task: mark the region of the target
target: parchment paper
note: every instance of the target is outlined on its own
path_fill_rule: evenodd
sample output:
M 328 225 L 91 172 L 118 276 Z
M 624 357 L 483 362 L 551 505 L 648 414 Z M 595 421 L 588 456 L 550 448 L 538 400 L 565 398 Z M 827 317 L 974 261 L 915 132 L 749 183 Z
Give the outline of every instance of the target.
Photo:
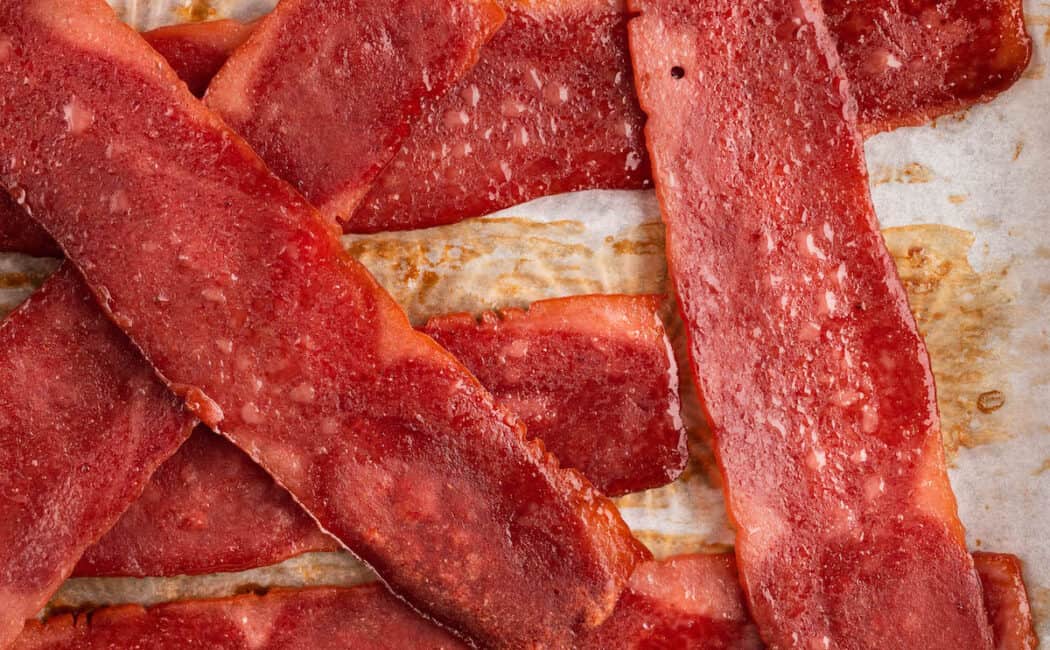
M 1022 81 L 997 100 L 930 125 L 876 136 L 866 145 L 874 202 L 933 358 L 954 486 L 971 548 L 1015 553 L 1024 560 L 1028 587 L 1041 638 L 1050 636 L 1050 442 L 1050 209 L 1046 206 L 1050 169 L 1050 79 L 1046 78 L 1050 37 L 1050 3 L 1026 0 L 1027 21 L 1036 44 L 1036 56 Z M 343 238 L 346 245 L 398 299 L 416 323 L 439 313 L 524 305 L 541 298 L 594 292 L 667 293 L 660 215 L 651 193 L 595 191 L 541 199 L 483 219 L 426 231 Z M 683 479 L 668 487 L 622 498 L 618 503 L 632 530 L 660 556 L 689 551 L 726 549 L 733 539 L 704 441 L 703 426 L 686 376 L 684 418 L 691 428 L 694 461 Z M 53 602 L 58 606 L 130 602 L 152 603 L 174 598 L 221 595 L 267 585 L 351 584 L 371 577 L 347 556 L 313 553 L 268 569 L 187 579 L 70 580 Z M 274 0 L 109 0 L 139 30 L 179 21 L 221 17 L 254 18 L 270 8 Z M 0 255 L 0 309 L 18 303 L 55 266 L 52 261 Z M 669 307 L 668 326 L 679 350 L 683 342 L 681 328 Z

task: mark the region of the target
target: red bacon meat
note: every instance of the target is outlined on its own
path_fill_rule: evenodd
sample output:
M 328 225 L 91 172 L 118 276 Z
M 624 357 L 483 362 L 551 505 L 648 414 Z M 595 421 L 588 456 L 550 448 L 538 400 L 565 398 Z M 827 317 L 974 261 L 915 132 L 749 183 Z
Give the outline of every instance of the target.
M 322 588 L 274 591 L 262 596 L 251 594 L 223 599 L 167 603 L 146 609 L 132 605 L 107 608 L 87 614 L 58 616 L 44 623 L 30 622 L 11 650 L 106 650 L 115 649 L 184 650 L 188 648 L 206 648 L 210 650 L 248 650 L 267 648 L 287 650 L 404 649 L 415 648 L 461 650 L 467 648 L 461 641 L 416 613 L 388 592 L 378 582 L 351 588 Z
M 70 572 L 85 549 L 102 535 L 140 494 L 153 472 L 188 436 L 194 421 L 158 382 L 120 331 L 101 315 L 76 273 L 66 267 L 0 325 L 0 595 L 0 648 L 14 640 L 25 619 L 35 616 Z
M 468 315 L 436 317 L 423 329 L 459 357 L 497 398 L 526 421 L 528 434 L 541 438 L 562 462 L 577 468 L 597 486 L 624 492 L 667 484 L 679 474 L 686 459 L 683 434 L 678 418 L 677 376 L 659 315 L 660 299 L 654 296 L 581 296 L 534 303 L 528 311 L 511 309 L 483 316 L 480 324 Z M 201 428 L 157 471 L 143 495 L 96 545 L 88 550 L 74 572 L 75 576 L 166 576 L 243 570 L 271 564 L 307 551 L 336 550 L 336 546 L 272 479 L 231 443 Z
M 837 49 L 859 108 L 858 117 L 863 134 L 871 134 L 904 126 L 923 124 L 931 119 L 992 99 L 1019 79 L 1030 60 L 1032 44 L 1024 26 L 1022 0 L 823 0 L 829 28 L 837 41 Z
M 252 32 L 254 25 L 233 20 L 212 21 L 165 26 L 142 33 L 143 38 L 164 58 L 186 84 L 194 95 L 202 98 L 212 79 L 224 64 L 235 49 L 245 42 Z
M 1020 561 L 1016 556 L 996 553 L 978 552 L 973 554 L 975 565 L 983 586 L 985 605 L 989 616 L 997 650 L 1034 650 L 1039 644 L 1035 631 L 1027 594 L 1023 580 Z
M 614 0 L 504 0 L 508 23 L 482 51 L 479 62 L 454 90 L 432 105 L 344 227 L 351 233 L 429 227 L 474 217 L 545 195 L 590 188 L 635 189 L 650 185 L 648 158 L 639 136 L 643 121 L 630 82 L 622 3 Z M 914 125 L 993 97 L 1017 81 L 1028 62 L 1032 46 L 1024 30 L 1020 0 L 967 0 L 906 2 L 902 0 L 825 0 L 831 26 L 859 105 L 863 132 L 871 134 L 905 125 Z
M 335 551 L 339 548 L 272 478 L 232 443 L 200 426 L 185 444 L 155 472 L 142 495 L 95 545 L 87 550 L 73 571 L 73 577 L 104 576 L 175 576 L 237 571 L 270 565 L 308 551 Z
M 411 123 L 420 115 L 423 100 L 438 98 L 476 62 L 479 48 L 503 22 L 503 11 L 491 0 L 450 0 L 401 2 L 394 12 L 389 4 L 367 0 L 283 0 L 273 12 L 261 20 L 246 44 L 226 64 L 208 88 L 206 103 L 249 143 L 277 175 L 292 182 L 325 216 L 334 219 L 350 215 L 370 183 L 395 154 Z
M 746 607 L 732 555 L 728 554 L 699 554 L 681 556 L 658 562 L 647 562 L 639 565 L 612 616 L 589 638 L 582 644 L 583 648 L 601 650 L 612 648 L 651 649 L 749 650 L 763 647 Z
M 11 43 L 0 69 L 0 181 L 25 193 L 32 212 L 84 274 L 105 312 L 131 337 L 169 385 L 209 427 L 226 435 L 276 478 L 323 527 L 376 569 L 400 596 L 440 620 L 490 645 L 515 645 L 529 640 L 558 645 L 604 620 L 644 549 L 633 539 L 613 505 L 574 472 L 558 468 L 465 369 L 427 337 L 412 330 L 404 314 L 359 264 L 345 255 L 325 220 L 265 167 L 248 146 L 191 96 L 164 61 L 99 0 L 18 0 L 0 5 L 0 30 Z
M 17 204 L 16 200 L 0 192 L 0 252 L 15 252 L 40 257 L 56 257 L 61 256 L 61 251 L 48 234 L 33 221 L 21 206 Z
M 327 588 L 272 592 L 264 596 L 248 595 L 219 600 L 172 603 L 145 609 L 135 606 L 114 607 L 79 616 L 64 615 L 43 623 L 31 622 L 13 647 L 18 650 L 74 648 L 84 650 L 99 648 L 184 648 L 188 647 L 229 648 L 392 648 L 443 648 L 466 649 L 466 645 L 415 613 L 375 583 L 346 589 Z M 610 619 L 590 637 L 578 640 L 577 647 L 640 649 L 645 648 L 746 649 L 760 647 L 755 630 L 748 618 L 730 555 L 694 555 L 641 564 Z
M 646 135 L 667 235 L 669 265 L 689 337 L 693 370 L 712 429 L 729 509 L 737 530 L 736 553 L 752 612 L 766 642 L 781 648 L 987 648 L 992 644 L 980 590 L 947 477 L 928 356 L 878 228 L 870 199 L 855 109 L 818 4 L 807 0 L 714 1 L 640 0 L 632 6 L 642 13 L 628 27 L 641 104 L 649 116 Z
M 632 89 L 623 0 L 504 0 L 507 23 L 482 50 L 478 63 L 445 97 L 431 103 L 400 150 L 344 226 L 350 232 L 410 229 L 455 222 L 545 195 L 591 188 L 642 188 L 649 184 L 648 164 L 641 130 L 644 121 Z
M 499 401 L 524 420 L 529 434 L 543 440 L 545 445 L 565 466 L 576 468 L 607 495 L 619 495 L 667 484 L 683 471 L 687 458 L 684 432 L 679 415 L 677 367 L 659 315 L 660 299 L 654 296 L 601 296 L 595 295 L 535 302 L 528 310 L 508 309 L 482 315 L 479 321 L 467 313 L 431 319 L 422 330 L 457 357 Z
M 445 648 L 459 650 L 467 646 L 408 609 L 376 583 L 350 588 L 318 588 L 293 591 L 277 590 L 263 596 L 247 595 L 217 600 L 170 603 L 144 609 L 137 606 L 110 607 L 85 615 L 62 615 L 43 622 L 31 621 L 14 646 L 16 650 L 122 648 L 180 649 L 188 647 L 227 648 L 393 648 Z M 744 650 L 763 647 L 750 620 L 736 574 L 732 554 L 682 556 L 639 565 L 612 616 L 588 638 L 579 640 L 580 648 L 640 650 L 689 648 L 695 650 Z M 1016 558 L 976 553 L 977 567 L 990 566 L 983 560 L 994 557 L 993 566 L 1000 566 L 999 558 L 1005 559 L 1009 579 L 988 582 L 987 602 L 1010 602 L 1028 612 L 1024 589 L 1014 582 Z M 995 646 L 1001 650 L 1026 650 L 1034 647 L 1034 635 L 1019 643 L 1018 637 L 997 637 Z
M 478 216 L 544 195 L 583 189 L 638 189 L 650 184 L 649 165 L 639 130 L 643 120 L 630 81 L 622 5 L 615 0 L 554 0 L 543 3 L 506 0 L 507 23 L 481 52 L 479 61 L 454 90 L 430 105 L 345 226 L 348 231 L 366 232 L 427 227 Z M 927 120 L 990 99 L 1010 86 L 1026 68 L 1032 51 L 1019 0 L 958 0 L 952 4 L 890 0 L 826 0 L 824 5 L 858 103 L 861 132 L 869 134 Z M 213 74 L 252 28 L 230 20 L 159 28 L 143 35 L 164 55 L 195 93 L 201 94 Z M 18 214 L 5 223 L 6 210 L 0 205 L 0 250 L 53 256 L 58 252 L 48 237 Z M 554 85 L 538 81 L 541 69 L 565 82 Z M 326 133 L 319 140 L 329 137 L 328 120 L 319 120 Z M 509 92 L 520 102 L 503 105 Z

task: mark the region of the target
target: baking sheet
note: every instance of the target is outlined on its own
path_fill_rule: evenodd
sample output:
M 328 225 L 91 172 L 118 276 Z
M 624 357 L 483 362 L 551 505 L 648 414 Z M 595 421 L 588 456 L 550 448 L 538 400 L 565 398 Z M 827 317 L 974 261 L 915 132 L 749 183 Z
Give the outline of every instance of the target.
M 1046 74 L 1050 44 L 1050 2 L 1026 0 L 1027 20 L 1037 51 L 1025 78 L 998 100 L 920 128 L 904 129 L 872 138 L 866 147 L 876 208 L 930 349 L 937 379 L 946 440 L 953 462 L 951 475 L 971 548 L 1017 553 L 1022 558 L 1040 636 L 1050 634 L 1050 491 L 1050 214 L 1045 197 L 1050 171 L 1050 84 Z M 439 313 L 523 305 L 542 298 L 593 292 L 666 293 L 667 287 L 659 214 L 652 193 L 597 191 L 545 198 L 483 219 L 426 231 L 343 238 L 348 249 L 371 269 L 417 322 Z M 618 503 L 633 531 L 660 556 L 687 551 L 725 549 L 732 541 L 695 403 L 686 395 L 684 417 L 691 425 L 693 462 L 685 477 L 671 486 L 623 498 Z M 57 606 L 127 602 L 157 602 L 173 598 L 221 595 L 269 585 L 350 584 L 371 578 L 352 559 L 334 554 L 310 554 L 275 567 L 225 575 L 169 579 L 71 580 L 54 599 Z M 142 30 L 173 22 L 221 17 L 254 18 L 270 8 L 274 0 L 110 0 L 126 20 Z M 9 307 L 24 298 L 54 266 L 54 261 L 0 255 L 0 305 Z M 669 310 L 668 325 L 680 349 L 682 330 Z

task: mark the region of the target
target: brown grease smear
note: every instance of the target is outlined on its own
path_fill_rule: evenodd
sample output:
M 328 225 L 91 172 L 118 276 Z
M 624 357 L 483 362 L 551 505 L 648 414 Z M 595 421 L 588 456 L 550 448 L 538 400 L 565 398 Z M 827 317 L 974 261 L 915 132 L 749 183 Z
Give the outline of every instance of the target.
M 1033 472 L 1033 476 L 1039 476 L 1045 472 L 1050 471 L 1050 458 L 1048 458 L 1043 461 L 1042 465 Z
M 189 6 L 179 7 L 174 10 L 174 14 L 183 22 L 198 22 L 207 20 L 216 16 L 217 12 L 211 5 L 210 0 L 192 0 Z
M 1029 599 L 1034 621 L 1038 630 L 1041 625 L 1042 621 L 1050 619 L 1050 588 L 1042 587 L 1037 587 L 1033 589 L 1029 589 Z
M 702 536 L 696 535 L 683 535 L 661 534 L 651 531 L 634 531 L 634 536 L 646 546 L 658 560 L 676 555 L 696 553 L 724 553 L 733 550 L 733 545 L 706 542 Z
M 1034 65 L 1030 65 L 1028 69 L 1022 74 L 1022 78 L 1036 80 L 1040 80 L 1044 78 L 1046 69 L 1046 64 L 1036 64 Z
M 929 168 L 916 161 L 899 168 L 884 165 L 877 168 L 871 173 L 870 180 L 872 184 L 876 186 L 891 183 L 913 184 L 928 183 L 935 177 L 934 172 Z
M 595 249 L 583 244 L 588 227 L 580 221 L 568 220 L 542 222 L 512 217 L 476 219 L 438 228 L 343 238 L 347 252 L 363 263 L 403 307 L 416 325 L 437 314 L 462 311 L 476 313 L 495 308 L 523 306 L 542 298 L 593 293 L 661 293 L 665 290 L 666 266 L 663 257 L 663 227 L 659 222 L 645 223 L 608 238 Z
M 11 256 L 4 256 L 3 263 L 4 270 L 0 271 L 0 318 L 4 317 L 31 295 L 57 267 L 59 261 L 43 258 L 32 258 L 21 256 L 14 256 L 24 261 L 18 262 L 11 262 Z
M 1007 422 L 997 413 L 1009 397 L 1003 392 L 1007 384 L 993 341 L 1008 329 L 1013 301 L 1002 285 L 1006 268 L 978 274 L 969 264 L 968 255 L 975 237 L 967 231 L 940 225 L 922 225 L 884 230 L 887 246 L 897 265 L 920 329 L 924 335 L 936 377 L 944 440 L 948 452 L 1008 438 Z
M 1050 45 L 1050 16 L 1027 14 L 1025 17 L 1024 21 L 1026 25 L 1033 28 L 1039 26 L 1044 28 L 1044 32 L 1043 39 L 1044 45 Z

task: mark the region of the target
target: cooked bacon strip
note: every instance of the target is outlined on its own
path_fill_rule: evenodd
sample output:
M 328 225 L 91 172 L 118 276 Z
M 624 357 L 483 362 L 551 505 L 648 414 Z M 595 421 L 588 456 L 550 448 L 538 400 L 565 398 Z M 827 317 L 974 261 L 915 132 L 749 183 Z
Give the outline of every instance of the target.
M 590 188 L 631 189 L 650 185 L 649 164 L 639 135 L 643 120 L 630 85 L 622 0 L 557 0 L 539 3 L 528 0 L 503 0 L 509 17 L 505 26 L 482 51 L 479 62 L 454 90 L 431 106 L 345 226 L 351 233 L 419 228 L 461 221 L 545 195 Z M 1027 66 L 1031 45 L 1024 31 L 1020 0 L 970 0 L 902 2 L 898 0 L 826 0 L 832 27 L 861 109 L 862 129 L 866 134 L 919 123 L 991 98 L 1010 86 Z
M 222 599 L 167 603 L 146 609 L 133 605 L 106 608 L 87 614 L 58 616 L 43 623 L 30 622 L 11 650 L 107 650 L 115 648 L 148 648 L 152 650 L 183 650 L 187 648 L 206 648 L 210 650 L 252 650 L 263 648 L 288 650 L 355 649 L 359 648 L 400 650 L 417 648 L 466 650 L 463 642 L 417 614 L 376 582 L 352 588 L 318 588 L 298 590 L 276 590 L 262 596 L 251 594 Z
M 167 26 L 144 32 L 142 36 L 172 67 L 194 95 L 202 98 L 212 79 L 229 58 L 233 51 L 247 40 L 255 25 L 227 19 Z
M 989 616 L 997 650 L 1034 650 L 1039 644 L 1035 631 L 1027 594 L 1023 580 L 1020 561 L 1016 556 L 996 553 L 977 552 L 973 554 L 976 568 L 982 582 L 984 593 L 984 600 Z
M 452 91 L 432 103 L 344 227 L 349 231 L 366 232 L 427 227 L 478 216 L 544 195 L 591 188 L 638 189 L 650 185 L 649 165 L 639 132 L 643 119 L 630 83 L 622 0 L 559 0 L 539 4 L 522 0 L 504 0 L 508 20 L 482 52 L 479 61 Z M 923 122 L 992 98 L 1019 78 L 1031 57 L 1031 42 L 1025 31 L 1020 0 L 957 0 L 950 6 L 930 0 L 905 5 L 895 0 L 825 0 L 824 5 L 859 106 L 860 129 L 867 134 Z M 144 34 L 198 95 L 250 28 L 230 20 L 161 28 Z M 52 256 L 58 252 L 47 236 L 17 213 L 11 219 L 0 205 L 0 250 Z M 319 120 L 325 131 L 323 142 L 331 136 L 330 121 Z
M 838 51 L 858 104 L 861 132 L 871 134 L 904 126 L 923 124 L 935 117 L 963 109 L 976 103 L 988 101 L 1011 86 L 1019 79 L 1031 58 L 1032 44 L 1024 26 L 1022 0 L 823 0 L 830 30 L 837 39 Z
M 462 360 L 500 401 L 524 418 L 530 435 L 538 437 L 565 463 L 579 468 L 590 481 L 621 493 L 666 484 L 679 475 L 686 460 L 684 434 L 678 421 L 677 375 L 659 315 L 660 299 L 654 296 L 580 296 L 536 303 L 527 311 L 511 309 L 484 315 L 481 324 L 466 315 L 438 317 L 423 328 Z M 202 428 L 155 474 L 145 492 L 106 536 L 86 552 L 73 574 L 79 576 L 165 576 L 242 570 L 274 563 L 307 551 L 335 550 L 335 546 L 272 479 L 232 444 Z M 246 515 L 261 525 L 246 524 Z
M 142 495 L 95 545 L 87 550 L 73 571 L 73 576 L 171 576 L 237 571 L 274 564 L 307 551 L 334 551 L 339 548 L 268 474 L 228 440 L 200 426 L 185 444 L 156 471 Z
M 659 315 L 660 299 L 655 296 L 579 296 L 534 303 L 528 310 L 508 309 L 481 315 L 480 322 L 468 313 L 432 318 L 422 330 L 457 357 L 500 402 L 523 419 L 531 436 L 539 437 L 564 466 L 576 467 L 605 494 L 619 495 L 667 484 L 681 474 L 687 459 L 684 430 L 679 419 L 677 367 Z
M 283 0 L 273 12 L 261 20 L 245 45 L 229 60 L 208 88 L 205 102 L 254 148 L 277 175 L 292 182 L 325 216 L 334 219 L 349 215 L 382 167 L 388 163 L 422 109 L 423 100 L 438 98 L 476 62 L 479 49 L 503 22 L 503 13 L 493 0 L 414 0 L 397 3 L 395 12 L 389 4 L 370 0 Z
M 14 647 L 19 650 L 75 648 L 79 650 L 121 647 L 180 648 L 203 647 L 223 649 L 258 648 L 445 648 L 466 649 L 465 645 L 405 606 L 376 583 L 350 588 L 325 588 L 272 592 L 264 596 L 248 595 L 218 600 L 169 603 L 146 609 L 136 606 L 109 607 L 86 616 L 61 615 L 44 623 L 30 622 Z M 740 650 L 760 647 L 754 627 L 749 621 L 730 556 L 698 555 L 640 564 L 611 618 L 591 636 L 578 640 L 577 647 L 640 649 L 663 643 L 660 647 L 725 648 Z
M 575 473 L 557 467 L 466 370 L 427 337 L 412 330 L 404 314 L 361 266 L 346 256 L 324 219 L 274 176 L 238 137 L 197 101 L 158 56 L 100 0 L 16 0 L 0 4 L 0 30 L 10 42 L 0 76 L 0 180 L 26 192 L 33 213 L 83 273 L 107 314 L 131 337 L 172 388 L 209 427 L 225 434 L 277 479 L 325 528 L 371 565 L 404 599 L 482 643 L 505 646 L 529 640 L 559 643 L 605 619 L 644 548 L 633 539 L 614 506 Z
M 160 650 L 199 647 L 220 649 L 279 648 L 429 648 L 466 649 L 465 645 L 408 608 L 374 582 L 353 588 L 320 588 L 273 591 L 263 596 L 245 595 L 223 599 L 169 603 L 145 609 L 138 606 L 109 607 L 86 615 L 61 615 L 43 622 L 31 621 L 13 647 L 17 650 L 46 650 L 147 647 Z M 744 650 L 763 647 L 748 615 L 731 554 L 682 556 L 658 562 L 645 562 L 638 567 L 612 616 L 594 634 L 576 643 L 580 648 L 639 650 L 645 647 Z M 1036 647 L 997 639 L 997 649 L 1018 650 Z M 1025 594 L 1011 583 L 1004 586 L 1007 594 Z M 998 597 L 991 590 L 987 597 L 991 603 Z M 994 580 L 990 587 L 995 590 L 1001 584 Z
M 358 232 L 418 228 L 454 222 L 545 195 L 590 188 L 640 188 L 649 185 L 648 163 L 641 131 L 644 120 L 632 91 L 623 0 L 503 0 L 507 23 L 482 50 L 478 64 L 443 98 L 431 104 L 398 153 L 345 225 L 347 231 Z
M 72 570 L 83 551 L 109 529 L 127 507 L 139 496 L 152 473 L 188 436 L 194 420 L 182 410 L 180 402 L 161 386 L 120 331 L 102 316 L 77 275 L 68 268 L 58 271 L 40 290 L 0 325 L 0 580 L 0 648 L 14 640 L 25 619 L 34 616 Z
M 647 562 L 639 565 L 612 616 L 581 647 L 599 650 L 611 648 L 672 648 L 745 650 L 762 648 L 757 631 L 750 619 L 731 554 L 717 555 L 698 554 L 681 556 L 658 562 Z
M 819 6 L 811 0 L 717 0 L 700 4 L 678 0 L 638 0 L 629 33 L 663 217 L 667 225 L 669 263 L 688 332 L 693 370 L 712 428 L 729 508 L 737 529 L 736 552 L 752 611 L 766 641 L 777 647 L 986 648 L 992 644 L 980 590 L 947 476 L 928 356 L 880 233 L 870 200 L 855 110 Z

